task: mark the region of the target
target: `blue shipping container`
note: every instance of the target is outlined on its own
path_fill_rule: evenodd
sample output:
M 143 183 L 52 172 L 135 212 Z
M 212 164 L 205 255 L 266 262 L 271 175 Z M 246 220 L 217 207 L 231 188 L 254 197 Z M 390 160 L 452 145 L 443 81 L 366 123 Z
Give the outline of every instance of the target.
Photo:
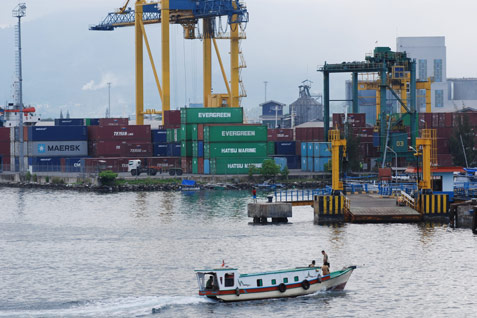
M 158 157 L 163 157 L 168 156 L 168 144 L 166 143 L 154 143 L 153 146 L 153 156 Z
M 313 157 L 314 145 L 314 143 L 312 142 L 308 142 L 307 145 L 307 157 Z
M 315 158 L 311 157 L 307 157 L 307 170 L 305 171 L 313 172 L 313 168 L 314 164 L 313 159 Z
M 204 159 L 204 174 L 210 174 L 210 160 L 208 159 Z
M 298 156 L 288 156 L 284 157 L 287 159 L 287 165 L 288 169 L 299 169 L 300 167 L 300 157 Z
M 84 120 L 85 119 L 79 118 L 72 118 L 68 119 L 55 119 L 55 126 L 81 126 L 85 125 Z
M 280 155 L 295 155 L 296 153 L 296 142 L 294 141 L 288 141 L 286 142 L 276 142 L 275 145 L 275 154 Z
M 283 170 L 286 166 L 287 168 L 287 158 L 285 157 L 273 157 L 275 164 L 278 164 L 276 165 L 280 166 L 280 170 Z
M 307 142 L 302 142 L 301 145 L 301 156 L 303 157 L 307 157 Z
M 90 126 L 99 126 L 99 118 L 90 118 Z
M 198 141 L 198 157 L 204 157 L 204 142 L 202 141 Z
M 168 145 L 167 152 L 167 156 L 170 157 L 180 157 L 181 155 L 181 143 L 169 143 Z
M 84 159 L 80 158 L 65 158 L 65 166 L 64 168 L 65 172 L 84 172 L 85 164 L 85 163 Z
M 28 140 L 31 141 L 79 141 L 88 140 L 87 126 L 34 126 L 28 128 Z
M 163 129 L 162 130 L 158 129 L 153 129 L 155 130 L 151 130 L 152 140 L 153 143 L 166 143 L 167 141 L 167 130 Z
M 301 159 L 301 170 L 303 171 L 307 171 L 307 157 L 302 156 Z
M 313 156 L 316 157 L 331 157 L 331 143 L 329 142 L 318 142 L 314 143 L 314 152 Z
M 32 172 L 52 172 L 61 171 L 61 162 L 59 157 L 30 157 L 29 156 L 28 161 L 29 166 L 31 166 Z
M 314 171 L 317 172 L 327 172 L 330 170 L 325 170 L 325 164 L 328 164 L 331 160 L 332 159 L 325 157 L 321 157 L 323 158 L 314 158 Z

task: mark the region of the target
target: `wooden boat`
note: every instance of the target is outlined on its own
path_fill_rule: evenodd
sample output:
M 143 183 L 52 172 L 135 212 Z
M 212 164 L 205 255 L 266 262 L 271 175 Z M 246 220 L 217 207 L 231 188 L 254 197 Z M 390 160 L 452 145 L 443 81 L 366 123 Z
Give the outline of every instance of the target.
M 289 269 L 251 274 L 239 274 L 237 268 L 228 268 L 195 270 L 199 287 L 199 295 L 227 302 L 287 297 L 295 297 L 314 293 L 320 291 L 339 290 L 343 290 L 348 280 L 356 266 L 350 266 L 326 275 L 322 275 L 321 267 L 298 267 L 293 269 Z

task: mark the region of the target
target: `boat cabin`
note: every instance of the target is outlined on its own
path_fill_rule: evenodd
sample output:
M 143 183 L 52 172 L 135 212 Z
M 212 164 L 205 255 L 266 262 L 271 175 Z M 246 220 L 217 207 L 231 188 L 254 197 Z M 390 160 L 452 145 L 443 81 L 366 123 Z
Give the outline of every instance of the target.
M 196 270 L 196 274 L 198 282 L 200 292 L 213 292 L 221 290 L 232 290 L 238 287 L 238 277 L 239 275 L 237 269 L 233 268 L 225 268 L 221 269 L 201 270 Z

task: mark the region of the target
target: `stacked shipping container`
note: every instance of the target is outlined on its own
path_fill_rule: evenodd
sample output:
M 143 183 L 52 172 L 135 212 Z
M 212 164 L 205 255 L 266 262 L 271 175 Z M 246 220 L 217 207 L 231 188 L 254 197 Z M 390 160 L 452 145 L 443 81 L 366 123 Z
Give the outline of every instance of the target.
M 331 143 L 327 142 L 301 142 L 301 170 L 311 172 L 322 172 L 329 171 L 329 164 L 331 160 Z

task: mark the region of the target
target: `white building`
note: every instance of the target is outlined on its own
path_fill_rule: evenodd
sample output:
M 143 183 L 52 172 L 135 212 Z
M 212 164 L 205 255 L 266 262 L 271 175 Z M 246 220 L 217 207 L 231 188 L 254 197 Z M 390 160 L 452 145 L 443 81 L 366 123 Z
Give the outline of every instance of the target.
M 454 109 L 449 107 L 448 101 L 448 89 L 446 71 L 446 54 L 445 37 L 440 36 L 434 37 L 398 37 L 396 40 L 396 51 L 401 52 L 406 52 L 409 57 L 416 60 L 417 80 L 426 81 L 429 76 L 433 79 L 431 97 L 432 112 L 442 112 L 453 111 Z M 419 92 L 417 105 L 420 112 L 425 111 L 425 103 L 424 92 Z

